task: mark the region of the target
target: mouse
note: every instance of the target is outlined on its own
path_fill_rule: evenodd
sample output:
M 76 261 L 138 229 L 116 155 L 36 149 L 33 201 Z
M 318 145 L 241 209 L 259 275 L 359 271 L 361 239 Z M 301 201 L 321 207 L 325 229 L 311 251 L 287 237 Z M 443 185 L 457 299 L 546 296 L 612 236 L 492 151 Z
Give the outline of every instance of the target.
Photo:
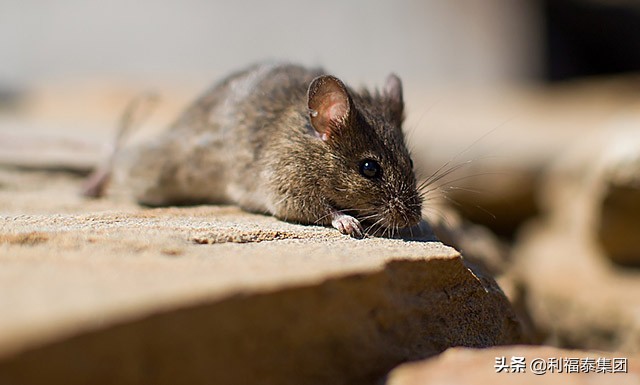
M 293 223 L 332 226 L 341 233 L 356 238 L 362 238 L 371 233 L 393 234 L 418 224 L 422 218 L 422 197 L 417 186 L 413 163 L 402 128 L 405 114 L 401 79 L 395 74 L 388 75 L 382 90 L 355 90 L 322 69 L 287 63 L 259 63 L 227 76 L 195 100 L 163 134 L 125 151 L 114 152 L 115 162 L 107 162 L 138 203 L 149 206 L 196 204 L 234 204 L 247 211 L 266 214 Z M 113 170 L 96 170 L 85 189 L 85 195 L 100 196 Z

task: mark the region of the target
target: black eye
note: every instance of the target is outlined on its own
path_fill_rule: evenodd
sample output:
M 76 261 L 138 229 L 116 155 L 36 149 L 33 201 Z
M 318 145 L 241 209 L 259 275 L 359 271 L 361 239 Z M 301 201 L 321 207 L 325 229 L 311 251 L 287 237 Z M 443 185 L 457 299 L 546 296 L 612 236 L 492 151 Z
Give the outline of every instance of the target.
M 375 178 L 380 176 L 381 172 L 381 168 L 379 164 L 375 161 L 370 159 L 364 159 L 360 164 L 360 173 L 367 178 Z
M 414 163 L 412 159 L 410 158 L 409 160 L 411 168 L 413 169 L 414 167 Z

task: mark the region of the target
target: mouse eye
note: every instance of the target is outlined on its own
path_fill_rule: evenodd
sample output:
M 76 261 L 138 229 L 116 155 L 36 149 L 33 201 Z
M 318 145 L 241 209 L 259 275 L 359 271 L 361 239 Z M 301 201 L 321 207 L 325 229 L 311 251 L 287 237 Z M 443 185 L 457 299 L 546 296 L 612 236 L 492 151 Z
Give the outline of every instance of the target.
M 413 170 L 414 166 L 414 163 L 412 159 L 410 157 L 409 162 L 410 162 L 410 166 Z
M 370 159 L 364 159 L 360 164 L 360 172 L 364 177 L 369 178 L 375 178 L 380 176 L 381 172 L 381 168 L 379 164 L 375 161 Z

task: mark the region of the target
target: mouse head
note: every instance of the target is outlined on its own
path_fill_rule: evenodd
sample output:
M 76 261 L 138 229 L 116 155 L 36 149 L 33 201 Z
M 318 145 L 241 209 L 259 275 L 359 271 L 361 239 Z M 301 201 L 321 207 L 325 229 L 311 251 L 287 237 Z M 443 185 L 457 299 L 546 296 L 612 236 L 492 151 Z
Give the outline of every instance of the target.
M 401 80 L 393 74 L 388 76 L 384 92 L 372 94 L 366 91 L 356 93 L 348 89 L 338 78 L 327 75 L 318 77 L 311 82 L 308 92 L 308 103 L 310 123 L 327 150 L 328 156 L 323 161 L 328 162 L 327 168 L 331 174 L 322 192 L 336 208 L 350 213 L 366 223 L 393 230 L 415 225 L 420 221 L 422 199 L 417 189 L 413 166 L 401 128 L 404 110 Z

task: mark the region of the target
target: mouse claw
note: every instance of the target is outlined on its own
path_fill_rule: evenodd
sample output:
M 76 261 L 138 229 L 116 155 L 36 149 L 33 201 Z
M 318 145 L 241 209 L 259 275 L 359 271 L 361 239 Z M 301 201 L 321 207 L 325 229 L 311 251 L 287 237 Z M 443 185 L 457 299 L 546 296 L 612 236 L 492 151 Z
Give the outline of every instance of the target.
M 362 226 L 360 222 L 355 218 L 349 215 L 340 212 L 336 212 L 333 216 L 332 222 L 332 226 L 342 233 L 342 234 L 349 235 L 354 238 L 360 239 L 364 237 L 364 231 Z

